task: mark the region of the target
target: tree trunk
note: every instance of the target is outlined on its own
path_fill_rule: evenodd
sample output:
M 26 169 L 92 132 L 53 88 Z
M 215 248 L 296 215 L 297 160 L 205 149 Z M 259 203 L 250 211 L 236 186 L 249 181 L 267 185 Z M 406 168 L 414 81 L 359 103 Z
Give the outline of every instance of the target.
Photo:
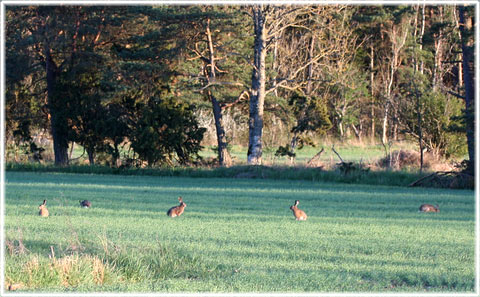
M 221 107 L 219 103 L 213 94 L 209 89 L 207 95 L 212 104 L 213 111 L 216 130 L 217 139 L 218 157 L 218 161 L 220 166 L 227 166 L 227 167 L 232 165 L 231 158 L 227 150 L 226 135 L 223 125 L 223 121 L 221 111 Z M 209 82 L 216 79 L 215 60 L 214 49 L 210 27 L 210 19 L 208 19 L 207 22 L 206 32 L 208 44 L 209 52 L 209 60 L 210 72 L 206 71 L 205 75 L 208 77 Z
M 432 85 L 433 91 L 435 91 L 440 87 L 441 89 L 442 84 L 443 66 L 442 61 L 444 60 L 443 53 L 443 45 L 442 41 L 443 37 L 443 29 L 439 28 L 439 34 L 435 39 L 434 46 L 435 50 L 434 59 L 433 80 Z M 442 6 L 439 6 L 441 22 L 443 22 L 443 11 L 441 7 Z
M 307 79 L 308 79 L 306 91 L 307 96 L 310 96 L 312 92 L 312 88 L 313 70 L 313 60 L 315 44 L 315 37 L 316 36 L 312 35 L 310 45 L 308 57 L 309 64 L 308 69 L 308 74 Z
M 218 151 L 218 158 L 220 166 L 231 166 L 232 162 L 231 157 L 227 149 L 226 135 L 225 131 L 223 127 L 223 120 L 221 112 L 221 107 L 219 103 L 210 91 L 209 93 L 210 100 L 212 103 L 213 111 L 215 123 L 217 139 Z
M 250 99 L 249 124 L 249 144 L 247 158 L 248 165 L 261 165 L 262 161 L 262 141 L 263 117 L 265 94 L 265 82 L 266 78 L 265 69 L 266 45 L 265 14 L 263 11 L 264 7 L 263 5 L 257 5 L 252 8 L 253 13 L 254 31 L 254 64 L 252 76 L 252 87 Z
M 458 77 L 458 90 L 464 84 L 463 81 L 463 76 L 462 57 L 462 53 L 460 52 L 457 57 L 459 61 L 458 64 L 458 69 L 457 73 Z M 462 34 L 460 28 L 460 22 L 457 15 L 456 7 L 454 7 L 453 11 L 457 29 L 459 29 L 458 32 L 458 36 L 459 40 L 462 40 Z
M 417 116 L 418 134 L 419 147 L 420 155 L 420 172 L 421 174 L 423 170 L 424 160 L 423 135 L 423 131 L 422 106 L 420 96 L 417 86 L 415 82 L 414 82 L 416 101 Z
M 70 151 L 68 156 L 70 161 L 73 157 L 73 154 L 75 143 L 73 140 L 71 146 Z
M 466 131 L 468 150 L 469 156 L 469 160 L 472 165 L 475 164 L 475 126 L 474 121 L 475 117 L 474 112 L 474 104 L 475 96 L 474 83 L 471 69 L 470 68 L 470 62 L 473 63 L 473 59 L 471 49 L 467 43 L 465 29 L 472 29 L 465 27 L 469 25 L 466 24 L 464 7 L 461 4 L 459 7 L 459 12 L 461 39 L 462 56 L 463 76 L 465 87 L 466 122 Z
M 90 148 L 88 148 L 87 151 L 89 162 L 89 163 L 91 166 L 95 164 L 95 153 L 94 149 Z
M 290 145 L 290 151 L 292 154 L 292 156 L 290 156 L 290 163 L 292 166 L 295 162 L 295 157 L 293 155 L 295 152 L 297 145 L 298 141 L 298 137 L 297 132 L 294 132 L 294 134 L 291 140 Z
M 394 107 L 393 112 L 394 110 L 393 121 L 393 132 L 392 130 L 393 135 L 393 139 L 394 141 L 398 141 L 398 111 L 396 107 Z
M 44 53 L 46 58 L 45 62 L 47 86 L 47 98 L 50 115 L 51 132 L 53 140 L 53 145 L 55 161 L 55 165 L 60 166 L 68 165 L 68 142 L 65 136 L 61 131 L 62 125 L 66 125 L 62 120 L 60 116 L 61 111 L 56 109 L 56 100 L 60 100 L 55 95 L 55 84 L 57 76 L 57 68 L 51 56 L 51 51 L 46 40 L 45 42 Z
M 387 132 L 388 116 L 390 103 L 388 100 L 385 105 L 383 122 L 382 131 L 382 144 L 385 146 L 388 142 Z
M 423 38 L 425 31 L 425 4 L 423 4 L 422 9 L 422 24 L 420 36 L 421 43 L 420 44 L 420 50 L 424 49 L 423 48 Z M 421 59 L 420 66 L 420 73 L 423 74 L 424 72 L 424 64 L 423 59 Z
M 375 143 L 375 107 L 374 86 L 374 47 L 372 43 L 370 46 L 370 73 L 371 103 L 371 109 L 370 113 L 371 119 L 371 140 L 372 144 Z

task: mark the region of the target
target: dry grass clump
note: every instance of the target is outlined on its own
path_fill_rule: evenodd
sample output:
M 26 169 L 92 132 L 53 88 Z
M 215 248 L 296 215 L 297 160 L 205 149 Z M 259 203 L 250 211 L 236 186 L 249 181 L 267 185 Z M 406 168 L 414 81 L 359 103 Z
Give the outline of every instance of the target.
M 418 168 L 420 167 L 420 153 L 416 151 L 403 149 L 391 152 L 390 156 L 387 156 L 378 160 L 377 166 L 381 168 L 389 168 L 397 170 L 405 169 Z M 423 158 L 423 168 L 433 171 L 443 171 L 452 170 L 452 165 L 447 163 L 430 153 L 425 153 Z
M 16 259 L 10 259 L 18 261 L 15 268 L 20 273 L 12 273 L 12 271 L 7 271 L 8 276 L 7 281 L 8 284 L 7 289 L 11 287 L 15 289 L 22 288 L 36 288 L 54 286 L 61 286 L 67 288 L 76 287 L 80 285 L 102 285 L 109 282 L 114 275 L 113 267 L 97 256 L 85 254 L 73 254 L 64 256 L 60 258 L 44 258 L 36 254 L 33 254 L 26 258 Z

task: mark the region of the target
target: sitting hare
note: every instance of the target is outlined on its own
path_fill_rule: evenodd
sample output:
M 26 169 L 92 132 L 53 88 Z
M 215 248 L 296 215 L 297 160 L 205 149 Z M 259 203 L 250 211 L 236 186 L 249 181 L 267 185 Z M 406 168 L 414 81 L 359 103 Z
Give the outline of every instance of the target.
M 298 209 L 297 205 L 299 204 L 299 200 L 296 200 L 294 205 L 293 205 L 289 208 L 293 211 L 294 217 L 295 215 L 296 220 L 303 221 L 307 219 L 307 216 L 305 212 L 299 209 Z
M 43 204 L 39 205 L 39 215 L 43 217 L 48 217 L 49 215 L 49 213 L 46 207 L 46 199 L 45 201 L 44 199 Z
M 174 217 L 180 216 L 184 211 L 184 208 L 187 206 L 186 203 L 183 202 L 182 197 L 179 197 L 178 199 L 180 203 L 179 205 L 171 208 L 167 211 L 167 214 L 168 216 L 173 218 Z
M 440 212 L 438 205 L 434 206 L 430 204 L 422 204 L 419 209 L 420 212 Z
M 91 202 L 88 200 L 82 200 L 84 201 L 79 201 L 81 206 L 81 207 L 86 208 L 90 208 L 91 206 Z

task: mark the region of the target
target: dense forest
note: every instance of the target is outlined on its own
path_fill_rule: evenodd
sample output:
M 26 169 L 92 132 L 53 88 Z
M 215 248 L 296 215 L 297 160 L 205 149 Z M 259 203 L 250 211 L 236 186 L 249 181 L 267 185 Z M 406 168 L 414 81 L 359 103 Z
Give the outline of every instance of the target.
M 6 5 L 5 13 L 5 44 L 6 80 L 5 84 L 6 144 L 7 161 L 20 154 L 36 161 L 45 160 L 49 147 L 55 165 L 67 165 L 71 157 L 70 148 L 74 142 L 84 148 L 90 164 L 102 162 L 111 166 L 196 165 L 203 146 L 215 146 L 218 154 L 216 161 L 221 166 L 231 166 L 229 147 L 234 144 L 248 147 L 248 164 L 262 164 L 262 150 L 265 145 L 276 146 L 277 154 L 292 157 L 301 146 L 317 144 L 324 136 L 342 140 L 352 139 L 381 143 L 387 150 L 394 141 L 405 140 L 412 142 L 420 154 L 427 152 L 443 158 L 468 155 L 470 162 L 474 162 L 474 30 L 476 21 L 474 6 L 439 5 L 377 6 L 321 5 L 291 5 L 95 6 L 81 5 L 41 6 Z

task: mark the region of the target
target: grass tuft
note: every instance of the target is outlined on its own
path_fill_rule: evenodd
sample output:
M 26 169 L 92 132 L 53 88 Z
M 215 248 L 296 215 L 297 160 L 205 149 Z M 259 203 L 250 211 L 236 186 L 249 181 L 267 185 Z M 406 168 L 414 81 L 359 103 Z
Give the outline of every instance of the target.
M 103 254 L 99 249 L 99 254 L 83 254 L 75 253 L 63 256 L 59 258 L 42 256 L 41 254 L 15 255 L 6 255 L 6 279 L 8 283 L 20 284 L 23 289 L 35 289 L 40 288 L 44 290 L 61 287 L 66 288 L 77 288 L 77 287 L 110 285 L 118 282 L 123 283 L 132 283 L 149 281 L 154 282 L 162 280 L 181 278 L 188 279 L 199 279 L 208 276 L 209 272 L 216 271 L 215 267 L 207 265 L 199 258 L 180 253 L 173 249 L 159 245 L 153 248 L 130 248 L 112 249 Z

